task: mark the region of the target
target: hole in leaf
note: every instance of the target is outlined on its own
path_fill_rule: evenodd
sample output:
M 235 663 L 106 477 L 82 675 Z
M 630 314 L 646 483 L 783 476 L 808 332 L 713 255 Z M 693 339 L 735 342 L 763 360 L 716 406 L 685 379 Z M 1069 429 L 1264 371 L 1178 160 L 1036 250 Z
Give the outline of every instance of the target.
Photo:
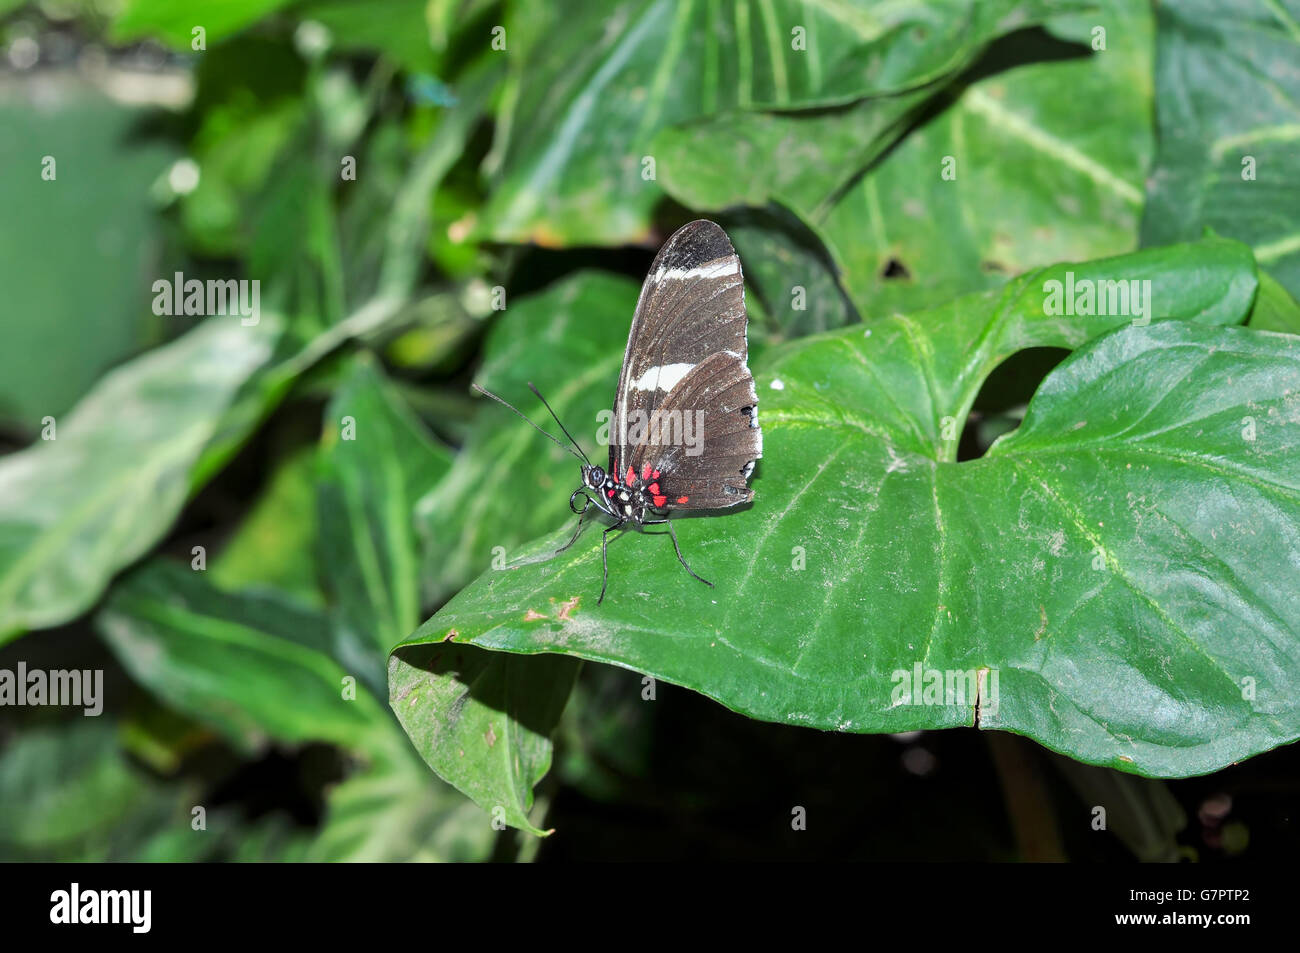
M 890 258 L 881 273 L 882 277 L 886 279 L 911 279 L 911 274 L 907 267 L 897 258 Z
M 1027 404 L 1042 381 L 1071 351 L 1063 348 L 1042 347 L 1023 350 L 1008 358 L 995 368 L 984 381 L 968 415 L 959 441 L 957 459 L 961 461 L 980 458 L 997 438 L 1017 428 L 1023 418 Z

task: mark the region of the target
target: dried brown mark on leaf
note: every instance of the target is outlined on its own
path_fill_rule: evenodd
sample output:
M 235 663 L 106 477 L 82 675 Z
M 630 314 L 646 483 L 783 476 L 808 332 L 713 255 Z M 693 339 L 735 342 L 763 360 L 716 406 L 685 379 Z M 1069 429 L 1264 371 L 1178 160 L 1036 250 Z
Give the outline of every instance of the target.
M 577 607 L 579 603 L 580 597 L 575 596 L 561 605 L 559 614 L 557 618 L 561 621 L 571 621 L 572 617 L 571 614 Z

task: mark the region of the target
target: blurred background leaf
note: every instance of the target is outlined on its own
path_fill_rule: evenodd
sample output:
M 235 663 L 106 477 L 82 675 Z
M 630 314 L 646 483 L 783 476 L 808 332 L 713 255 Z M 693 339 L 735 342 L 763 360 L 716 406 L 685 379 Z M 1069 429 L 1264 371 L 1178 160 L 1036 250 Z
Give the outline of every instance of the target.
M 1300 295 L 1300 193 L 1295 186 L 1296 155 L 1300 144 L 1300 75 L 1294 67 L 1300 59 L 1300 4 L 1293 0 L 1192 0 L 1156 6 L 1159 25 L 1156 53 L 1156 118 L 1160 147 L 1147 186 L 1142 232 L 1143 244 L 1159 244 L 1196 237 L 1205 226 L 1251 245 L 1261 267 L 1267 269 L 1293 295 Z
M 322 562 L 347 623 L 385 654 L 420 622 L 419 555 L 414 524 L 414 505 L 420 494 L 444 476 L 452 464 L 452 453 L 434 439 L 392 390 L 371 361 L 358 360 L 328 406 L 323 427 L 322 475 L 318 491 L 319 520 L 322 532 Z
M 7 288 L 0 318 L 0 419 L 24 437 L 39 433 L 41 417 L 63 415 L 107 369 L 162 337 L 163 322 L 147 310 L 152 296 L 144 276 L 162 271 L 163 237 L 151 189 L 177 156 L 176 144 L 142 130 L 146 111 L 114 102 L 88 83 L 71 79 L 52 87 L 42 108 L 34 108 L 11 88 L 0 83 L 0 122 L 7 132 L 0 140 L 0 204 L 10 222 L 24 225 L 0 230 L 0 286 Z M 75 280 L 49 266 L 51 259 L 76 262 Z M 55 159 L 55 181 L 41 179 L 44 156 Z
M 277 466 L 264 492 L 244 517 L 227 543 L 211 564 L 211 578 L 218 587 L 228 590 L 265 587 L 278 589 L 307 603 L 319 605 L 323 602 L 319 579 L 320 573 L 316 550 L 319 531 L 314 497 L 318 462 L 313 447 L 299 452 Z
M 168 0 L 126 0 L 114 23 L 114 36 L 120 40 L 136 38 L 146 35 L 163 39 L 177 48 L 190 48 L 196 26 L 203 27 L 205 40 L 213 43 L 237 33 L 267 15 L 290 5 L 294 0 L 198 0 L 179 7 Z
M 222 415 L 240 386 L 270 359 L 279 324 L 275 315 L 265 315 L 256 327 L 243 327 L 237 317 L 214 317 L 173 343 L 154 350 L 109 374 L 63 421 L 54 421 L 53 437 L 0 460 L 0 637 L 63 622 L 91 607 L 113 574 L 150 549 L 170 526 L 190 493 L 190 470 L 216 432 Z
M 491 850 L 493 830 L 486 819 L 422 769 L 394 720 L 365 683 L 339 664 L 332 627 L 324 616 L 270 593 L 236 595 L 211 588 L 198 573 L 163 561 L 141 569 L 120 586 L 98 618 L 100 629 L 124 666 L 139 681 L 171 705 L 220 730 L 235 746 L 251 752 L 269 744 L 297 744 L 316 740 L 334 743 L 358 760 L 337 787 L 326 793 L 324 828 L 308 851 L 308 859 L 349 860 L 437 859 L 450 860 L 480 859 Z
M 798 214 L 822 239 L 859 314 L 873 317 L 937 304 L 960 293 L 994 286 L 1033 266 L 1118 253 L 1136 246 L 1144 177 L 1151 151 L 1150 14 L 1143 6 L 1105 3 L 1099 16 L 1062 15 L 1046 20 L 1047 29 L 1023 29 L 1037 20 L 1021 19 L 1019 31 L 984 49 L 998 34 L 961 36 L 961 72 L 943 87 L 867 99 L 844 109 L 809 113 L 731 114 L 712 121 L 665 130 L 656 141 L 667 191 L 686 205 L 714 210 L 740 203 L 756 207 L 776 201 Z M 1059 105 L 1074 97 L 1107 102 L 1107 123 L 1100 128 Z M 1105 50 L 1092 50 L 1093 24 L 1105 30 Z M 1039 20 L 1049 11 L 1035 7 Z
M 433 486 L 416 506 L 425 545 L 426 578 L 434 590 L 433 596 L 444 598 L 490 564 L 495 547 L 510 548 L 565 516 L 564 498 L 580 482 L 579 461 L 499 405 L 481 399 L 475 425 L 446 478 Z M 528 382 L 535 384 L 594 461 L 601 454 L 595 453 L 599 412 L 612 407 L 611 381 L 616 381 L 627 333 L 624 323 L 608 316 L 630 314 L 636 303 L 637 285 L 625 279 L 596 272 L 579 273 L 511 306 L 489 334 L 476 381 L 539 421 L 550 418 L 528 390 Z M 521 507 L 519 493 L 531 501 Z
M 349 699 L 344 670 L 330 658 L 330 630 L 323 615 L 268 593 L 236 595 L 215 589 L 190 568 L 162 561 L 145 566 L 119 585 L 98 618 L 101 631 L 131 674 L 177 709 L 216 725 L 235 745 L 253 750 L 272 738 L 291 741 L 324 740 L 364 751 L 384 751 L 391 738 L 382 731 L 389 721 L 370 694 L 357 689 Z

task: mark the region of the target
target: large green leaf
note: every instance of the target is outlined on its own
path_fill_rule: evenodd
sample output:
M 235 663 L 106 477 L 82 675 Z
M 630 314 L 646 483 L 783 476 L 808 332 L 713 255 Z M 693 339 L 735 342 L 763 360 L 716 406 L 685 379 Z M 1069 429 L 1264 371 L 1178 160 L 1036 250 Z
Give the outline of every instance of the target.
M 1147 187 L 1147 204 L 1142 231 L 1143 243 L 1156 244 L 1196 237 L 1205 226 L 1253 245 L 1256 257 L 1292 294 L 1300 295 L 1300 190 L 1295 186 L 1300 167 L 1300 74 L 1295 67 L 1300 58 L 1300 3 L 1295 0 L 1190 0 L 1157 5 L 1156 110 L 1160 148 Z
M 561 556 L 549 560 L 565 529 L 523 548 L 507 571 L 485 573 L 409 639 L 411 644 L 461 642 L 514 653 L 561 653 L 619 664 L 696 689 L 754 717 L 849 731 L 893 731 L 966 725 L 1017 730 L 1078 759 L 1151 775 L 1185 775 L 1208 771 L 1298 736 L 1300 715 L 1288 687 L 1300 670 L 1300 570 L 1275 558 L 1300 540 L 1300 462 L 1294 425 L 1300 381 L 1300 342 L 1289 336 L 1222 327 L 1248 315 L 1257 287 L 1251 256 L 1237 243 L 1212 239 L 1108 260 L 1046 269 L 922 315 L 890 317 L 797 342 L 768 355 L 758 374 L 766 442 L 751 508 L 677 523 L 684 553 L 717 588 L 708 590 L 684 575 L 666 539 L 624 538 L 610 546 L 610 596 L 598 607 L 601 549 L 594 531 Z M 1094 338 L 1045 379 L 1020 426 L 980 459 L 956 464 L 952 422 L 962 420 L 984 378 L 1001 360 L 1025 347 L 1076 347 Z M 1047 283 L 1071 274 L 1074 282 L 1149 279 L 1156 315 L 1192 319 L 1129 327 L 1130 316 L 1046 314 Z M 909 705 L 898 691 L 917 665 L 924 679 L 960 672 L 971 692 Z
M 451 452 L 436 442 L 386 381 L 372 359 L 359 358 L 326 410 L 318 501 L 323 553 L 321 561 L 347 624 L 378 652 L 386 652 L 418 625 L 421 607 L 419 558 L 414 521 L 415 499 L 444 476 L 451 464 Z
M 436 595 L 452 592 L 516 545 L 556 525 L 558 514 L 567 515 L 564 500 L 579 481 L 578 461 L 503 408 L 487 401 L 449 475 L 419 501 L 417 509 L 426 547 L 425 574 Z M 597 273 L 579 273 L 509 307 L 489 336 L 477 381 L 543 423 L 550 418 L 526 390 L 533 381 L 593 460 L 603 461 L 607 451 L 596 443 L 602 413 L 609 413 L 637 292 L 633 282 Z M 1217 315 L 1239 315 L 1256 291 L 1251 257 L 1236 243 L 1213 239 L 1131 259 L 1143 276 L 1158 280 L 1153 289 L 1161 314 L 1187 313 L 1163 306 L 1164 301 L 1216 302 Z M 1054 321 L 1062 346 L 1075 346 L 1114 322 L 1070 317 Z M 520 506 L 516 494 L 500 491 L 508 487 L 524 488 L 537 505 Z M 1074 269 L 1080 278 L 1092 273 L 1107 277 L 1105 262 Z M 1015 341 L 1013 349 L 1036 345 L 1027 338 Z M 1023 288 L 1033 279 L 1024 277 L 1015 287 Z
M 664 188 L 677 200 L 700 210 L 777 202 L 798 214 L 823 240 L 859 313 L 872 316 L 933 305 L 961 292 L 996 286 L 1007 277 L 1049 262 L 1117 253 L 1135 247 L 1142 200 L 1141 186 L 1151 151 L 1150 14 L 1146 7 L 1115 1 L 1094 15 L 1051 19 L 1052 34 L 1040 31 L 1018 45 L 1044 61 L 1022 65 L 995 47 L 977 71 L 935 100 L 930 89 L 866 100 L 848 108 L 804 114 L 733 113 L 710 121 L 663 130 L 655 142 Z M 932 112 L 882 159 L 923 105 Z M 1105 51 L 1091 50 L 1093 26 L 1107 29 Z M 1105 115 L 1097 116 L 1084 104 L 1106 101 Z M 983 47 L 967 48 L 968 63 Z
M 270 739 L 292 742 L 324 740 L 357 750 L 385 754 L 394 750 L 386 711 L 360 683 L 350 693 L 343 679 L 350 674 L 332 660 L 329 622 L 318 612 L 272 593 L 224 593 L 207 583 L 200 572 L 161 559 L 143 567 L 120 582 L 97 617 L 98 628 L 131 675 L 177 709 L 215 726 L 239 746 L 250 750 Z
M 555 23 L 548 32 L 524 25 L 519 75 L 499 129 L 499 179 L 479 222 L 481 233 L 498 241 L 532 241 L 547 245 L 614 244 L 646 238 L 652 208 L 665 196 L 643 162 L 647 156 L 658 159 L 660 175 L 673 160 L 651 144 L 657 130 L 736 110 L 822 107 L 916 87 L 953 73 L 995 36 L 1075 3 L 923 0 L 881 6 L 788 0 L 726 0 L 720 3 L 625 0 L 614 5 L 590 0 L 584 3 L 546 12 L 536 4 L 521 4 L 519 19 Z M 716 152 L 702 146 L 695 165 L 711 164 L 710 176 L 775 173 L 775 169 L 752 154 L 749 140 Z M 819 146 L 811 139 L 783 143 L 786 164 L 798 165 Z M 858 153 L 868 145 L 859 138 L 852 148 Z
M 175 341 L 115 370 L 101 381 L 66 418 L 56 421 L 55 437 L 0 460 L 0 640 L 26 629 L 55 625 L 91 607 L 114 573 L 145 553 L 169 527 L 191 492 L 191 469 L 218 432 L 224 413 L 244 384 L 270 359 L 280 323 L 275 315 L 263 314 L 260 324 L 245 328 L 236 317 L 213 318 Z
M 419 753 L 437 773 L 505 823 L 537 835 L 546 834 L 529 819 L 533 804 L 533 787 L 550 769 L 552 747 L 550 738 L 567 701 L 578 672 L 577 660 L 560 657 L 529 659 L 507 656 L 461 645 L 420 645 L 394 652 L 389 661 L 390 705 Z M 555 617 L 565 616 L 565 606 L 552 606 Z

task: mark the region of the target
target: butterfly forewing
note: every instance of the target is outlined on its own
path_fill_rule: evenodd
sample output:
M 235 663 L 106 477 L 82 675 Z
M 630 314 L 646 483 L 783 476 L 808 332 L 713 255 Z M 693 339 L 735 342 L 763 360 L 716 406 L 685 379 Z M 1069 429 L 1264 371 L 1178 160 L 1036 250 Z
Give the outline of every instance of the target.
M 761 450 L 753 378 L 747 366 L 746 317 L 740 261 L 724 231 L 714 223 L 700 220 L 680 228 L 660 250 L 644 283 L 633 321 L 615 400 L 610 451 L 611 473 L 657 483 L 656 503 L 665 509 L 726 507 L 752 499 L 746 481 Z

